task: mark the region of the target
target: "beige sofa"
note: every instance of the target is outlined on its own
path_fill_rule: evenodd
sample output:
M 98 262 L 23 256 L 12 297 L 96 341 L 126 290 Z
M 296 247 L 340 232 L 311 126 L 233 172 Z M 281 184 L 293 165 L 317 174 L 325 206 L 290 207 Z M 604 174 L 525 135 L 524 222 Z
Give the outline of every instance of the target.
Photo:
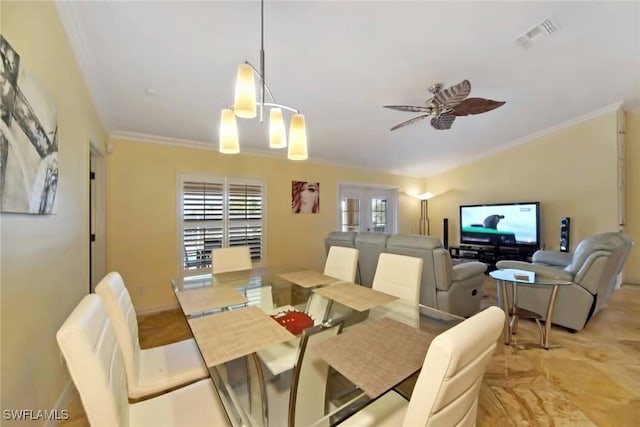
M 467 317 L 479 312 L 482 294 L 482 286 L 485 277 L 486 265 L 479 262 L 470 262 L 453 265 L 448 251 L 443 246 L 441 241 L 436 237 L 404 234 L 390 234 L 374 232 L 331 232 L 325 240 L 326 251 L 332 246 L 343 246 L 357 248 L 359 252 L 358 272 L 356 282 L 371 288 L 380 253 L 384 252 L 405 255 L 423 259 L 423 269 L 420 293 L 420 303 L 444 311 Z

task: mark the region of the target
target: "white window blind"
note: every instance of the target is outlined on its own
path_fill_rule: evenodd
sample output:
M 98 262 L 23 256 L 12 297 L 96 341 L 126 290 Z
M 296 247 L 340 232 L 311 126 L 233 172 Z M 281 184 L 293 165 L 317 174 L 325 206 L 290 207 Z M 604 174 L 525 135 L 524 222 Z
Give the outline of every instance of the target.
M 212 268 L 211 251 L 216 248 L 249 245 L 253 262 L 260 262 L 263 256 L 264 228 L 264 187 L 261 181 L 207 176 L 180 176 L 180 203 L 182 231 L 180 260 L 183 274 L 196 274 Z

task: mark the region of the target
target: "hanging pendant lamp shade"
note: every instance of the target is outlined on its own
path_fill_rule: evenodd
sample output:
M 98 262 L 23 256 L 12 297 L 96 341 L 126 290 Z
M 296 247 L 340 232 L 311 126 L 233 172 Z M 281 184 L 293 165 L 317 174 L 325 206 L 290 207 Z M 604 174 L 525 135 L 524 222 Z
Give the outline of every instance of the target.
M 263 123 L 265 107 L 271 108 L 269 119 L 269 148 L 284 148 L 289 145 L 288 158 L 292 160 L 306 160 L 308 156 L 305 120 L 298 109 L 277 102 L 265 80 L 264 23 L 264 0 L 260 0 L 260 64 L 257 68 L 246 61 L 238 67 L 235 89 L 234 105 L 222 111 L 220 129 L 219 149 L 221 153 L 233 154 L 240 152 L 236 118 L 254 118 L 258 115 L 260 123 Z M 284 122 L 283 111 L 293 113 L 288 139 Z M 255 77 L 259 80 L 259 85 L 256 91 Z M 261 94 L 260 99 L 256 101 L 257 93 Z
M 252 118 L 256 117 L 256 89 L 253 69 L 247 64 L 241 64 L 238 69 L 235 90 L 234 112 L 237 117 L 246 118 Z
M 269 134 L 270 148 L 285 148 L 287 145 L 286 134 L 286 130 L 283 115 L 282 109 L 278 108 L 272 108 L 270 111 L 269 130 Z
M 300 114 L 294 114 L 291 119 L 291 122 L 289 134 L 289 141 L 288 158 L 291 160 L 305 160 L 308 158 L 307 147 L 307 139 L 305 121 L 304 115 Z
M 238 132 L 236 120 L 233 110 L 227 109 L 223 109 L 221 115 L 219 141 L 219 152 L 226 154 L 234 154 L 239 153 L 239 145 Z

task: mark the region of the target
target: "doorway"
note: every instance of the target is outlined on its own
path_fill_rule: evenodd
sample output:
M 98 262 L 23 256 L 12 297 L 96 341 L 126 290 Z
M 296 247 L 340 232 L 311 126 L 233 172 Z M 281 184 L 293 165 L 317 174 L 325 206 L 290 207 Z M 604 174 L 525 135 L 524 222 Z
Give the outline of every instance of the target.
M 94 292 L 95 287 L 106 273 L 106 211 L 105 172 L 104 157 L 99 148 L 92 142 L 90 142 L 89 159 L 89 292 Z
M 397 214 L 398 193 L 396 188 L 339 184 L 339 202 L 338 229 L 342 231 L 371 231 L 393 233 L 397 232 Z

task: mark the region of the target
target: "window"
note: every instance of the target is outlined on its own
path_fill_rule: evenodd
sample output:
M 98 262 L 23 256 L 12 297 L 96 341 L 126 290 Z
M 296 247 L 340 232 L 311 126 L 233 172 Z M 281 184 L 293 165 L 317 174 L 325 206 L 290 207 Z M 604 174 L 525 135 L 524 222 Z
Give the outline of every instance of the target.
M 340 209 L 338 223 L 338 229 L 342 231 L 374 231 L 390 233 L 396 232 L 397 228 L 396 218 L 397 194 L 397 190 L 392 188 L 339 184 L 340 201 L 339 205 Z
M 211 251 L 216 248 L 249 245 L 253 263 L 259 263 L 263 258 L 264 230 L 264 186 L 262 180 L 250 180 L 226 177 L 179 175 L 179 216 L 180 266 L 183 275 L 199 274 L 211 270 Z

